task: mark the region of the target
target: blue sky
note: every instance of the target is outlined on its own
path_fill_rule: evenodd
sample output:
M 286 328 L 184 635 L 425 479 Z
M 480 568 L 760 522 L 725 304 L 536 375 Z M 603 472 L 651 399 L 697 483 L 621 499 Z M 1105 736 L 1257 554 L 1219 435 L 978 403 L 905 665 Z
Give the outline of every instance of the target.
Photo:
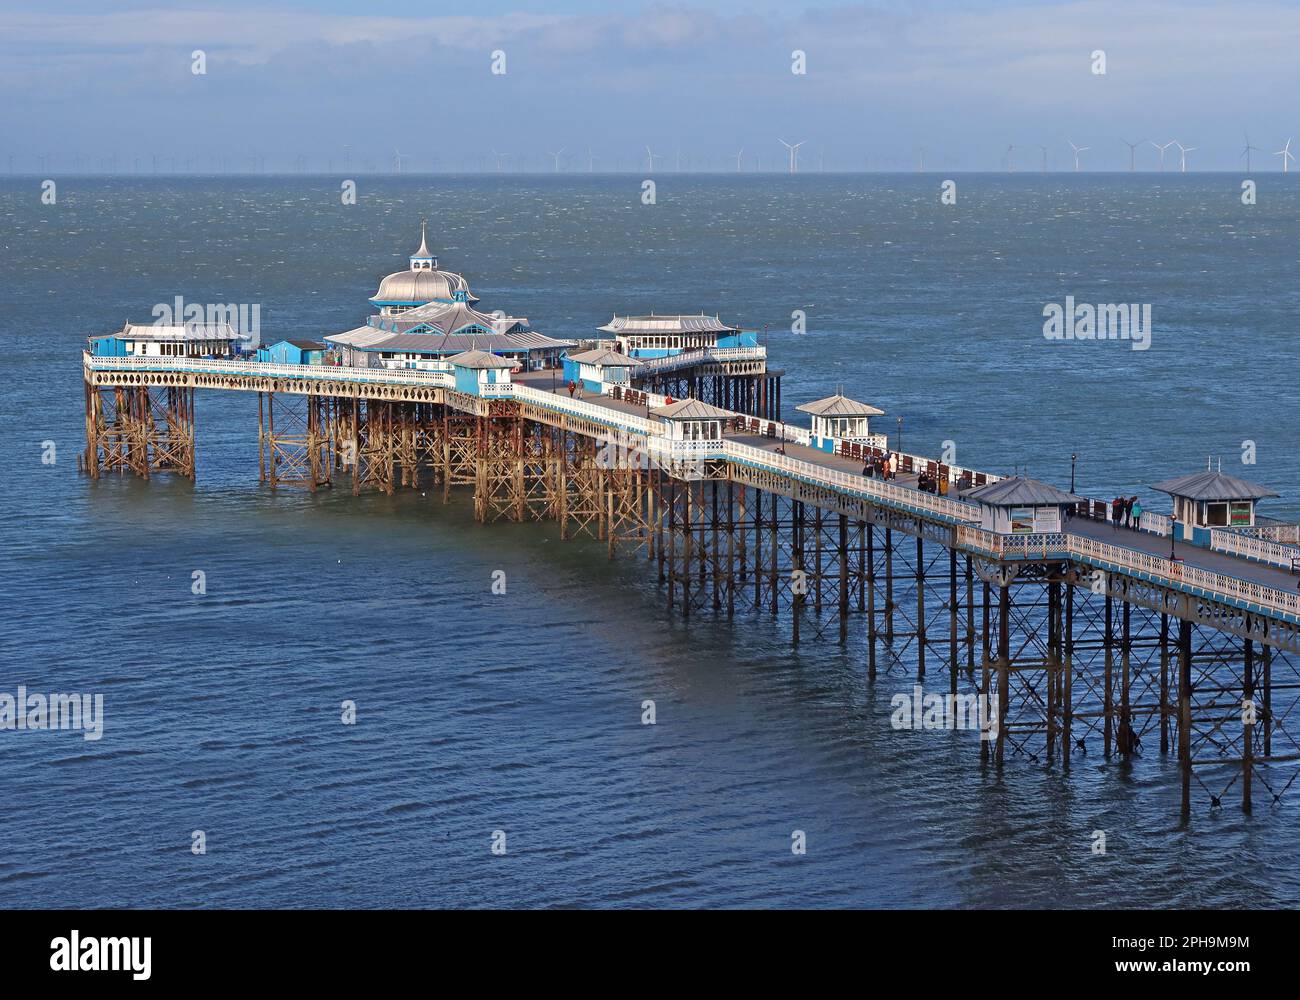
M 1279 169 L 1275 151 L 1300 125 L 1294 99 L 1300 79 L 1300 6 L 1273 1 L 1236 4 L 1134 0 L 1067 2 L 848 3 L 696 2 L 611 5 L 585 0 L 521 3 L 484 0 L 473 5 L 315 0 L 175 4 L 9 0 L 0 18 L 0 166 L 13 156 L 16 169 L 60 171 L 117 158 L 119 169 L 160 158 L 163 168 L 275 169 L 391 169 L 400 148 L 406 170 L 478 170 L 494 165 L 493 148 L 508 169 L 544 169 L 563 146 L 562 169 L 584 169 L 589 145 L 600 169 L 643 169 L 647 143 L 672 167 L 680 147 L 684 168 L 723 169 L 743 146 L 746 168 L 779 169 L 785 161 L 777 138 L 803 142 L 803 169 L 912 169 L 924 149 L 927 169 L 999 169 L 1010 154 L 1019 169 L 1036 169 L 1046 144 L 1053 168 L 1070 167 L 1068 140 L 1091 147 L 1081 162 L 1090 169 L 1122 169 L 1129 159 L 1121 139 L 1176 139 L 1197 149 L 1188 158 L 1193 169 L 1237 169 L 1246 131 L 1257 146 L 1256 172 Z M 192 50 L 206 52 L 207 74 L 191 74 Z M 506 52 L 506 74 L 491 74 L 491 52 Z M 807 74 L 791 73 L 793 50 L 806 52 Z M 1106 74 L 1091 71 L 1096 48 L 1106 51 Z M 1138 166 L 1154 167 L 1158 153 L 1143 146 Z

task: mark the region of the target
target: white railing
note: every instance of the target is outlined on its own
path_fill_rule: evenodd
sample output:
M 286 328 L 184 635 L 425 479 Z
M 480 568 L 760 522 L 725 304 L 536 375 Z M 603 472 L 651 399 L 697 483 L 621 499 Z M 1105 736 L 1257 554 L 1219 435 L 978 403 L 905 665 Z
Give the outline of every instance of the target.
M 972 526 L 957 526 L 957 544 L 997 558 L 1028 558 L 1035 559 L 1065 556 L 1136 573 L 1176 586 L 1189 587 L 1232 601 L 1242 601 L 1300 617 L 1300 594 L 1236 578 L 1129 548 L 1070 533 L 1045 533 L 1025 535 L 1003 535 Z
M 726 439 L 723 443 L 722 453 L 725 457 L 745 463 L 774 469 L 818 485 L 825 485 L 846 493 L 868 499 L 882 500 L 896 506 L 901 505 L 913 510 L 920 510 L 962 522 L 979 520 L 979 511 L 975 505 L 923 492 L 889 482 L 831 469 Z
M 1145 574 L 1149 577 L 1178 586 L 1195 589 L 1230 601 L 1238 601 L 1300 617 L 1300 593 L 1290 592 L 1191 566 L 1185 563 L 1114 545 L 1071 533 L 1067 538 L 1070 555 L 1084 560 L 1111 565 L 1121 569 Z
M 329 379 L 339 381 L 390 384 L 453 386 L 451 373 L 409 370 L 391 371 L 387 369 L 350 366 L 276 364 L 225 359 L 209 359 L 157 357 L 102 357 L 83 353 L 85 366 L 93 371 L 156 371 L 264 376 L 282 378 Z
M 676 354 L 658 358 L 638 359 L 641 363 L 632 370 L 633 377 L 637 374 L 705 364 L 711 361 L 744 360 L 761 360 L 766 358 L 766 349 L 762 347 L 735 347 L 725 348 L 688 349 Z
M 1261 523 L 1248 527 L 1225 529 L 1245 537 L 1261 538 L 1269 541 L 1294 544 L 1300 543 L 1300 525 L 1292 523 L 1273 522 L 1269 523 Z
M 376 366 L 391 370 L 422 371 L 435 371 L 451 373 L 454 367 L 449 363 L 441 361 L 420 361 L 385 359 L 380 359 Z
M 957 530 L 957 543 L 998 558 L 1023 559 L 1043 559 L 1068 552 L 1068 536 L 1062 532 L 1047 532 L 1020 534 L 1004 534 L 969 526 L 959 526 Z
M 1172 521 L 1169 515 L 1143 511 L 1139 519 L 1139 529 L 1165 537 L 1171 533 Z M 1111 508 L 1107 507 L 1108 513 Z
M 624 413 L 606 406 L 564 396 L 522 383 L 513 383 L 515 399 L 530 402 L 557 411 L 607 424 L 614 423 L 621 427 L 648 435 L 661 435 L 665 430 L 659 421 L 652 421 L 640 416 Z
M 1220 529 L 1212 529 L 1210 533 L 1210 546 L 1212 550 L 1282 567 L 1288 570 L 1300 567 L 1300 547 L 1292 546 L 1255 537 L 1251 537 L 1235 531 Z

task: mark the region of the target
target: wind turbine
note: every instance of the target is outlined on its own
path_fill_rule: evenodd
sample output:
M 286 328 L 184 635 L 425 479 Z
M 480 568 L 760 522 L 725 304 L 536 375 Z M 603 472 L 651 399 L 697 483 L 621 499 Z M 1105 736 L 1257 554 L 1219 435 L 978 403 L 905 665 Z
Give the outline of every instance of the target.
M 646 149 L 649 166 L 649 170 L 652 174 L 654 171 L 654 161 L 656 157 L 662 159 L 664 154 L 654 154 L 648 145 L 644 148 Z
M 1040 145 L 1039 147 L 1042 153 L 1042 160 L 1041 173 L 1047 173 L 1047 159 L 1048 147 L 1045 145 Z
M 1186 171 L 1186 154 L 1191 151 L 1195 151 L 1196 147 L 1185 147 L 1180 143 L 1176 141 L 1174 143 L 1180 150 L 1180 172 L 1185 173 Z
M 1130 172 L 1133 172 L 1135 168 L 1135 152 L 1136 146 L 1148 140 L 1140 140 L 1137 142 L 1129 142 L 1126 140 L 1120 140 L 1130 148 Z
M 1066 140 L 1073 150 L 1074 158 L 1074 171 L 1078 173 L 1080 169 L 1079 158 L 1079 154 L 1083 151 L 1090 149 L 1090 147 L 1084 146 L 1077 146 L 1070 140 Z
M 1013 155 L 1016 146 L 1013 144 L 1007 147 L 1004 158 L 1008 172 L 1014 172 L 1015 168 L 1014 164 Z
M 492 153 L 496 159 L 496 172 L 500 173 L 502 170 L 502 164 L 503 154 L 498 153 L 495 149 L 492 149 Z
M 1177 144 L 1172 140 L 1162 145 L 1152 140 L 1148 140 L 1151 144 L 1160 151 L 1160 172 L 1164 172 L 1164 164 L 1165 152 L 1169 146 Z
M 394 153 L 395 161 L 396 173 L 401 174 L 402 172 L 402 163 L 404 159 L 409 159 L 411 154 L 401 154 L 399 150 L 395 149 Z
M 918 160 L 918 172 L 924 172 L 924 161 L 925 149 L 921 147 L 918 152 L 919 159 Z
M 793 174 L 797 172 L 797 157 L 798 149 L 807 141 L 805 140 L 792 145 L 781 139 L 777 140 L 789 150 L 789 173 Z
M 1288 138 L 1284 148 L 1274 153 L 1274 155 L 1281 155 L 1283 158 L 1283 173 L 1288 173 L 1288 160 L 1293 160 L 1296 158 L 1289 151 L 1292 139 Z
M 736 172 L 742 172 L 742 158 L 744 150 L 743 147 L 736 153 Z
M 594 166 L 595 158 L 589 145 L 587 150 L 588 156 L 589 166 L 588 173 L 594 173 Z
M 1249 141 L 1248 132 L 1245 135 L 1245 145 L 1242 154 L 1246 161 L 1246 172 L 1250 173 L 1250 155 L 1251 151 L 1263 151 L 1261 148 L 1252 146 Z
M 554 158 L 554 172 L 559 173 L 559 156 L 564 153 L 566 149 L 562 148 L 556 152 L 548 152 L 548 154 Z

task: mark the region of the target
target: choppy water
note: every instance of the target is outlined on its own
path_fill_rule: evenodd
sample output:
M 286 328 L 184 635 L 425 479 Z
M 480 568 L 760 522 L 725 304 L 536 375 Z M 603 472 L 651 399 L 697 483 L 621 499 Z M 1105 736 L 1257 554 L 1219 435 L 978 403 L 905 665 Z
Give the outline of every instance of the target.
M 36 179 L 0 181 L 0 340 L 5 368 L 1 404 L 0 688 L 104 694 L 105 738 L 87 743 L 77 733 L 0 733 L 0 905 L 438 906 L 449 905 L 1274 906 L 1300 903 L 1295 802 L 1244 817 L 1232 807 L 1178 828 L 1176 768 L 1152 751 L 1131 766 L 1079 759 L 1070 778 L 1014 759 L 1002 777 L 981 771 L 974 735 L 892 731 L 888 699 L 912 684 L 902 673 L 867 683 L 862 636 L 789 650 L 787 621 L 742 614 L 734 623 L 670 616 L 641 562 L 605 560 L 603 546 L 559 541 L 554 525 L 475 525 L 466 497 L 271 494 L 257 485 L 254 399 L 234 394 L 199 399 L 199 483 L 79 478 L 74 456 L 82 441 L 79 351 L 86 334 L 109 331 L 170 299 L 261 303 L 263 336 L 315 335 L 357 324 L 381 274 L 403 267 L 424 215 L 443 265 L 464 272 L 486 306 L 525 315 L 544 333 L 585 335 L 615 312 L 704 310 L 768 332 L 774 363 L 786 369 L 786 409 L 840 387 L 903 417 L 907 449 L 935 452 L 950 439 L 961 463 L 1068 482 L 1070 451 L 1079 453 L 1079 489 L 1100 496 L 1203 466 L 1207 455 L 1282 492 L 1275 516 L 1300 516 L 1296 367 L 1298 184 L 1269 176 L 1247 210 L 1235 176 L 958 176 L 958 206 L 939 206 L 938 177 L 660 178 L 656 206 L 641 205 L 639 177 L 362 179 L 360 204 L 341 207 L 335 179 L 60 180 L 57 206 L 41 206 Z M 1078 302 L 1150 302 L 1155 326 L 1152 349 L 1044 341 L 1042 307 L 1072 294 Z M 342 700 L 357 701 L 358 725 L 339 724 Z M 190 595 L 192 570 L 206 572 L 208 597 Z M 1109 855 L 1090 854 L 1095 829 L 1108 831 Z M 645 698 L 657 701 L 658 725 L 639 724 Z M 191 831 L 206 831 L 208 854 L 190 854 Z M 508 594 L 489 593 L 495 569 L 507 571 Z M 808 834 L 807 856 L 790 853 L 794 829 Z M 489 853 L 495 829 L 507 831 L 507 855 Z M 795 309 L 807 311 L 808 334 L 789 332 Z M 1243 441 L 1254 441 L 1259 464 L 1241 467 Z M 41 442 L 53 440 L 59 461 L 41 465 Z

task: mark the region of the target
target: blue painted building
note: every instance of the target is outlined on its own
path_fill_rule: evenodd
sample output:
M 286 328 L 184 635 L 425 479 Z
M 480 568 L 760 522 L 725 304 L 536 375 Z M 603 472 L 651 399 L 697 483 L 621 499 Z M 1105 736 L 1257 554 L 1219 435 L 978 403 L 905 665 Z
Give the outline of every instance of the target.
M 616 349 L 629 357 L 644 359 L 667 357 L 686 352 L 714 348 L 758 348 L 757 331 L 745 331 L 722 322 L 717 316 L 693 315 L 652 315 L 646 316 L 616 316 L 599 330 L 614 337 Z
M 632 370 L 640 365 L 639 361 L 609 348 L 597 348 L 563 356 L 563 371 L 566 384 L 572 382 L 582 387 L 585 392 L 602 393 L 602 384 L 630 385 Z
M 422 227 L 421 247 L 410 257 L 410 269 L 387 276 L 370 302 L 380 308 L 362 326 L 323 338 L 326 347 L 337 353 L 341 364 L 352 366 L 447 371 L 452 356 L 478 350 L 510 359 L 531 370 L 559 367 L 562 350 L 572 346 L 572 341 L 556 340 L 531 329 L 526 318 L 510 316 L 499 310 L 489 313 L 475 308 L 476 299 L 462 276 L 440 269 L 427 246 L 427 231 Z
M 277 364 L 304 365 L 316 365 L 323 364 L 327 347 L 324 343 L 315 341 L 287 339 L 259 347 L 257 353 L 258 361 Z
M 455 387 L 458 391 L 477 396 L 490 397 L 508 394 L 511 390 L 511 371 L 518 367 L 518 363 L 480 350 L 471 350 L 449 358 L 448 362 L 453 370 Z

